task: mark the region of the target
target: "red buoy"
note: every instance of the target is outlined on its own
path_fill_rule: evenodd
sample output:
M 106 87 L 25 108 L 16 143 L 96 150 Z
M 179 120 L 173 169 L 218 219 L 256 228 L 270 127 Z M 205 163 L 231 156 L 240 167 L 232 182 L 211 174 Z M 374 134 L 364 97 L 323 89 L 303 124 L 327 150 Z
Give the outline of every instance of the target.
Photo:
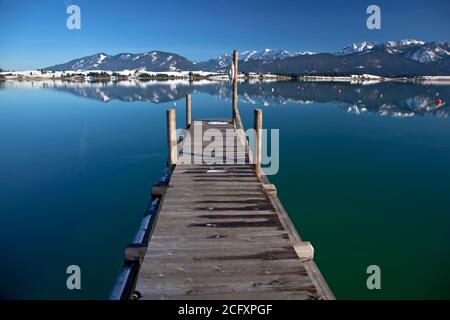
M 439 105 L 443 104 L 443 100 L 441 99 L 436 99 L 435 101 L 435 105 L 437 106 L 441 106 Z

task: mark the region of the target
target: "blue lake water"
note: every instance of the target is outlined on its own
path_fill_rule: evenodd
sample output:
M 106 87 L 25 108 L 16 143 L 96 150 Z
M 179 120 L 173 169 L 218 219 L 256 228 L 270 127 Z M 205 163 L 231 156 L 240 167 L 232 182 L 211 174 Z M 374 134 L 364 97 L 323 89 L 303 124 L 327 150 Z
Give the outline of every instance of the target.
M 316 249 L 315 260 L 337 298 L 450 298 L 450 199 L 449 195 L 450 157 L 450 86 L 389 83 L 369 84 L 284 82 L 280 83 L 242 83 L 239 87 L 239 107 L 245 127 L 252 127 L 254 107 L 262 108 L 264 128 L 280 128 L 280 172 L 270 178 L 277 186 L 280 198 L 303 239 L 311 241 Z M 179 128 L 184 125 L 184 95 L 193 93 L 193 118 L 223 118 L 231 115 L 231 87 L 228 83 L 170 81 L 166 82 L 90 84 L 50 82 L 0 82 L 0 254 L 3 258 L 0 267 L 0 298 L 60 298 L 64 299 L 107 298 L 122 260 L 124 248 L 136 232 L 148 201 L 150 188 L 159 179 L 166 157 L 165 110 L 176 105 Z M 83 289 L 70 291 L 66 287 L 66 267 L 73 264 L 81 266 Z M 379 264 L 382 275 L 382 290 L 371 291 L 366 288 L 366 267 Z

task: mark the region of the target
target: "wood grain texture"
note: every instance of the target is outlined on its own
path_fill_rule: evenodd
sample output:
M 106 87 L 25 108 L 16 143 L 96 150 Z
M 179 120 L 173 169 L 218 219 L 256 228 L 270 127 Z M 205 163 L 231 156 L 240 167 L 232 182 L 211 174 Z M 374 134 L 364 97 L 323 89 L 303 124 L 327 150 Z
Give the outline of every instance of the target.
M 334 298 L 322 276 L 313 262 L 303 263 L 294 248 L 301 240 L 276 195 L 276 189 L 265 176 L 258 177 L 251 163 L 238 164 L 236 160 L 248 159 L 248 150 L 244 155 L 234 152 L 225 158 L 236 163 L 220 164 L 209 163 L 211 157 L 202 158 L 202 148 L 208 147 L 208 143 L 202 143 L 186 152 L 193 154 L 198 164 L 183 164 L 179 161 L 174 170 L 168 187 L 164 189 L 165 195 L 156 226 L 143 261 L 135 288 L 143 295 L 143 299 L 301 299 Z M 188 130 L 192 136 L 195 125 L 201 125 L 203 129 L 214 128 L 223 131 L 234 128 L 232 122 L 221 123 L 217 121 L 194 121 Z M 186 141 L 178 146 L 181 155 L 186 147 Z

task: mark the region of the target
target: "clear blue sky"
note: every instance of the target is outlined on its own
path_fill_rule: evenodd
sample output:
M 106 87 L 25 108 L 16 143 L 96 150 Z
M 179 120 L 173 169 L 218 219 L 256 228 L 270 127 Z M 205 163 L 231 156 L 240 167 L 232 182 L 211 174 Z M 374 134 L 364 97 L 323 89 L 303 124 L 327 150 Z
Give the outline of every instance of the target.
M 380 41 L 413 38 L 426 41 L 450 41 L 450 0 L 371 0 L 336 0 L 332 1 L 316 0 L 311 1 L 293 0 L 239 0 L 124 0 L 0 0 L 0 67 L 6 69 L 28 69 L 45 67 L 80 57 L 100 52 L 111 54 L 122 52 L 143 52 L 151 50 L 162 50 L 178 53 L 190 59 L 198 61 L 211 58 L 236 48 L 241 51 L 250 49 L 279 48 L 291 50 L 307 50 L 319 52 L 336 51 L 348 44 L 359 41 Z M 381 6 L 382 30 L 367 30 L 366 25 L 366 9 L 371 3 Z M 81 30 L 67 30 L 66 25 L 66 7 L 75 3 L 81 7 Z

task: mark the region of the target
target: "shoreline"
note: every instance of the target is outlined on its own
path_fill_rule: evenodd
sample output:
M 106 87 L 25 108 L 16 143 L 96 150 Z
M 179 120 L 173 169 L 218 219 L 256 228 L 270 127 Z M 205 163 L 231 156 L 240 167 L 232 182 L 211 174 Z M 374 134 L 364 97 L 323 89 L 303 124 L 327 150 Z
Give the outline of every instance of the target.
M 58 81 L 78 83 L 92 83 L 127 82 L 125 81 L 142 83 L 155 81 L 160 83 L 175 81 L 198 82 L 202 81 L 221 82 L 226 82 L 230 81 L 228 75 L 219 74 L 199 75 L 190 76 L 183 74 L 167 73 L 153 74 L 149 76 L 126 76 L 122 75 L 116 76 L 112 75 L 108 76 L 93 76 L 83 75 L 77 72 L 67 73 L 63 75 L 49 74 L 41 74 L 25 72 L 2 72 L 0 75 L 0 82 L 13 81 L 33 82 L 34 81 Z M 393 78 L 368 75 L 335 76 L 302 76 L 296 77 L 280 75 L 257 75 L 240 74 L 238 82 L 282 82 L 286 81 L 305 82 L 328 82 L 339 83 L 362 84 L 367 85 L 387 82 L 442 85 L 450 85 L 450 76 L 431 76 L 403 77 Z

